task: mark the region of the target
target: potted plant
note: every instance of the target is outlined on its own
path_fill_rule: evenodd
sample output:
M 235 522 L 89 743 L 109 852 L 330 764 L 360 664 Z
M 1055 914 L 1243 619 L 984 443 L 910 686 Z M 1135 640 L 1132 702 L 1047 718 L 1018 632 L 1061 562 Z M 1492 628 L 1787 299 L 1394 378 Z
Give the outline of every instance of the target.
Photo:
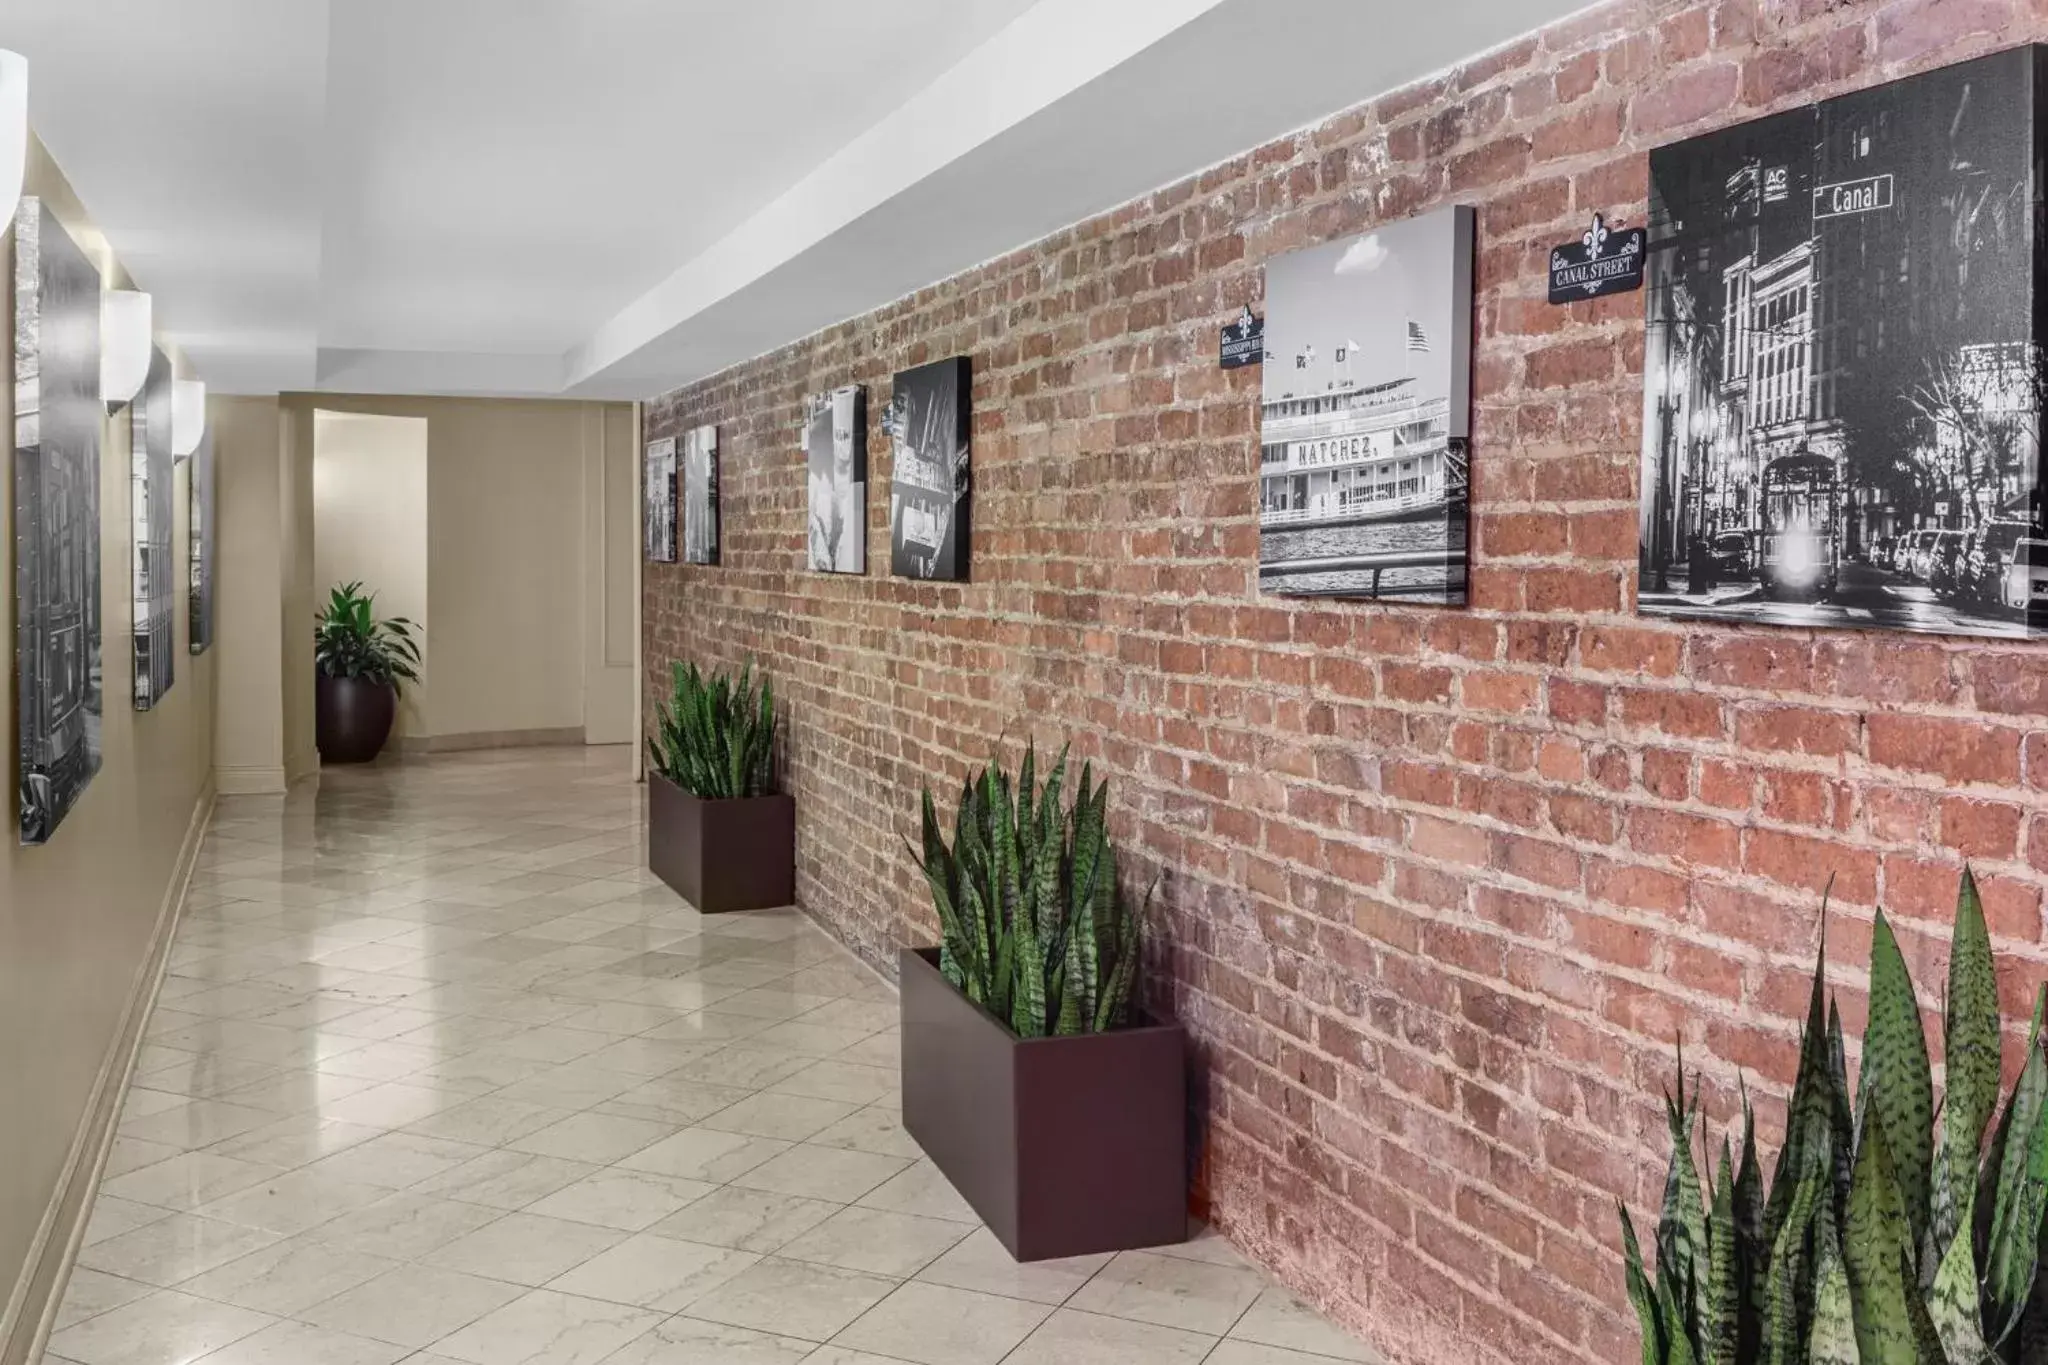
M 374 611 L 374 594 L 364 595 L 360 581 L 336 586 L 316 624 L 315 643 L 316 688 L 316 745 L 324 764 L 362 763 L 375 759 L 387 740 L 395 718 L 400 682 L 417 682 L 421 658 L 412 622 L 402 617 L 378 619 Z
M 1096 786 L 1085 764 L 1073 804 L 1064 804 L 1065 752 L 1041 789 L 1036 784 L 1036 749 L 1027 748 L 1017 784 L 991 764 L 962 789 L 953 843 L 944 839 L 929 790 L 923 795 L 921 860 L 941 927 L 941 945 L 901 952 L 902 1123 L 1017 1260 L 1031 1261 L 1179 1242 L 1185 1238 L 1187 1189 L 1184 1037 L 1178 1025 L 1144 1019 L 1132 1005 L 1141 947 L 1140 917 L 1121 891 L 1106 827 L 1107 783 Z
M 1881 909 L 1873 928 L 1866 1028 L 1855 1089 L 1851 1089 L 1839 1012 L 1825 993 L 1825 935 L 1813 981 L 1783 1143 L 1766 1191 L 1746 1102 L 1739 1162 L 1724 1135 L 1717 1169 L 1695 1152 L 1700 1091 L 1686 1092 L 1681 1058 L 1678 1100 L 1665 1097 L 1673 1151 L 1650 1270 L 1624 1207 L 1621 1220 L 1627 1291 L 1640 1323 L 1644 1365 L 1784 1362 L 1788 1365 L 1990 1365 L 2041 1360 L 2048 1343 L 2048 1287 L 2041 1234 L 2048 1203 L 2048 1056 L 2041 1033 L 2048 986 L 2038 993 L 2018 1081 L 2002 1106 L 1999 994 L 1986 922 L 1974 878 L 1964 869 L 1955 916 L 1944 1006 L 1945 1097 L 1937 1107 L 1920 1007 L 1896 938 Z
M 693 665 L 673 664 L 671 701 L 658 707 L 658 736 L 650 738 L 648 853 L 650 870 L 704 914 L 783 906 L 794 902 L 794 798 L 774 790 L 773 749 L 777 725 L 771 684 L 764 678 L 756 689 L 751 664 L 742 669 L 736 682 L 723 675 L 708 678 Z

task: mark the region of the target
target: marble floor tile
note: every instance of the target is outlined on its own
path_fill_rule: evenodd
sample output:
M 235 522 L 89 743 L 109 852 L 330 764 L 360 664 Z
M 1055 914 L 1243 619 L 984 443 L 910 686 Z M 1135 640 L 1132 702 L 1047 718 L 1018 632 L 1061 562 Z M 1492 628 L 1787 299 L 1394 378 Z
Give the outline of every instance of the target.
M 823 1341 L 831 1338 L 896 1289 L 897 1281 L 835 1268 L 779 1259 L 766 1259 L 748 1268 L 718 1289 L 688 1305 L 690 1316 L 713 1322 Z
M 779 1249 L 778 1256 L 902 1279 L 915 1275 L 968 1235 L 968 1229 L 960 1223 L 874 1209 L 847 1207 Z
M 997 1365 L 1042 1322 L 1051 1310 L 1042 1305 L 925 1283 L 913 1282 L 904 1284 L 836 1336 L 833 1343 L 922 1365 Z
M 299 1316 L 311 1324 L 360 1333 L 391 1344 L 419 1348 L 426 1347 L 520 1297 L 524 1290 L 511 1283 L 413 1264 L 397 1269 L 303 1311 Z
M 317 794 L 219 801 L 46 1360 L 61 1365 L 994 1365 L 1379 1365 L 1373 1354 L 1273 1287 L 1212 1230 L 1195 1226 L 1184 1246 L 1018 1266 L 901 1127 L 897 1004 L 891 986 L 791 909 L 703 917 L 645 870 L 643 792 L 626 778 L 626 750 L 563 749 L 442 756 L 324 773 Z
M 1123 1252 L 1072 1296 L 1069 1307 L 1219 1336 L 1226 1334 L 1263 1291 L 1264 1281 L 1258 1273 L 1147 1252 Z
M 528 1213 L 633 1232 L 642 1231 L 719 1189 L 708 1183 L 644 1172 L 613 1168 L 602 1170 L 527 1206 Z
M 684 1314 L 665 1320 L 605 1361 L 605 1365 L 799 1365 L 819 1349 L 814 1342 L 693 1319 Z
M 1214 1336 L 1067 1309 L 1055 1310 L 1006 1360 L 1004 1365 L 1123 1365 L 1140 1360 L 1150 1365 L 1192 1365 L 1209 1360 L 1218 1340 Z
M 1378 1355 L 1278 1287 L 1264 1290 L 1228 1334 L 1234 1340 L 1367 1365 L 1378 1365 Z M 1247 1359 L 1241 1365 L 1256 1365 Z
M 391 1260 L 350 1251 L 303 1236 L 268 1246 L 185 1281 L 181 1286 L 182 1292 L 279 1316 L 290 1316 L 395 1268 Z
M 682 1241 L 650 1234 L 637 1234 L 552 1281 L 550 1288 L 666 1312 L 681 1311 L 754 1266 L 761 1257 L 736 1249 Z
M 661 1314 L 616 1303 L 537 1289 L 435 1343 L 434 1354 L 479 1365 L 591 1365 L 614 1358 L 614 1352 L 661 1321 Z
M 186 1365 L 272 1325 L 276 1320 L 263 1314 L 164 1289 L 54 1333 L 48 1347 L 54 1356 L 84 1365 Z
M 436 1249 L 423 1258 L 429 1264 L 535 1287 L 548 1283 L 623 1240 L 627 1234 L 611 1229 L 516 1211 Z

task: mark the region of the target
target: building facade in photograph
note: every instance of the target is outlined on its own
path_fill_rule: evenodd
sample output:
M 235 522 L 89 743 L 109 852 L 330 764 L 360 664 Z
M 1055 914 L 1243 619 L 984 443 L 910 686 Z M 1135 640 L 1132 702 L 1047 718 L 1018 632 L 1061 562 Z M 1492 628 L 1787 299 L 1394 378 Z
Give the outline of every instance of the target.
M 682 557 L 687 564 L 712 565 L 719 563 L 720 546 L 719 507 L 719 455 L 717 426 L 705 425 L 689 429 L 684 434 L 681 453 Z
M 1646 613 L 1999 635 L 2029 634 L 2036 618 L 2032 565 L 2048 565 L 2038 494 L 2041 349 L 2033 311 L 2040 246 L 2033 155 L 2037 52 L 2021 48 L 1689 140 L 1652 153 L 1641 526 L 1641 604 Z
M 19 840 L 28 845 L 45 843 L 81 797 L 101 766 L 103 705 L 100 527 L 100 436 L 104 415 L 99 394 L 100 273 L 40 200 L 24 197 L 15 220 L 15 395 L 16 689 L 19 732 Z
M 1459 605 L 1466 596 L 1472 211 L 1450 208 L 1277 258 L 1268 264 L 1260 465 L 1260 578 L 1262 590 L 1280 595 L 1386 597 Z

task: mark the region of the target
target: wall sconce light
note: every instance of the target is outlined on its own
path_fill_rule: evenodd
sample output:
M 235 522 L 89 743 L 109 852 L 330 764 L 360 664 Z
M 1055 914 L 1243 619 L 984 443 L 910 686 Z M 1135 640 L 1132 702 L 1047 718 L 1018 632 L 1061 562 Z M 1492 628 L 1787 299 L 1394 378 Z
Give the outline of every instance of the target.
M 181 459 L 188 457 L 195 451 L 203 436 L 206 424 L 206 386 L 202 381 L 174 380 L 172 396 L 172 450 L 174 457 Z
M 26 58 L 12 51 L 0 50 L 0 209 L 4 209 L 4 218 L 0 218 L 0 231 L 12 224 L 24 183 L 28 137 L 27 109 L 28 63 Z
M 151 358 L 153 310 L 151 296 L 146 292 L 127 290 L 106 290 L 102 296 L 101 398 L 111 409 L 132 401 L 145 382 Z

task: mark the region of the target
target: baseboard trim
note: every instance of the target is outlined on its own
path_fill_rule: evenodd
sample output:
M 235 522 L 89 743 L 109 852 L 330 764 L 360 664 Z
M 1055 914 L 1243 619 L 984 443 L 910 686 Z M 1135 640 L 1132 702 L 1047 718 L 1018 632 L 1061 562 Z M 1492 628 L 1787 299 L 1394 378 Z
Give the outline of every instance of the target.
M 281 766 L 244 765 L 217 767 L 215 771 L 215 791 L 221 796 L 258 795 L 284 795 L 288 790 L 285 769 Z
M 562 746 L 581 746 L 587 742 L 584 727 L 574 727 L 473 732 L 437 735 L 399 737 L 398 746 L 401 754 L 414 755 L 459 752 L 485 749 Z
M 101 1066 L 58 1184 L 46 1209 L 0 1321 L 0 1365 L 26 1365 L 41 1358 L 52 1332 L 116 1132 L 116 1121 L 164 973 L 194 867 L 215 804 L 218 782 L 210 779 L 199 795 L 162 900 L 148 951 L 140 963 L 117 1031 Z

